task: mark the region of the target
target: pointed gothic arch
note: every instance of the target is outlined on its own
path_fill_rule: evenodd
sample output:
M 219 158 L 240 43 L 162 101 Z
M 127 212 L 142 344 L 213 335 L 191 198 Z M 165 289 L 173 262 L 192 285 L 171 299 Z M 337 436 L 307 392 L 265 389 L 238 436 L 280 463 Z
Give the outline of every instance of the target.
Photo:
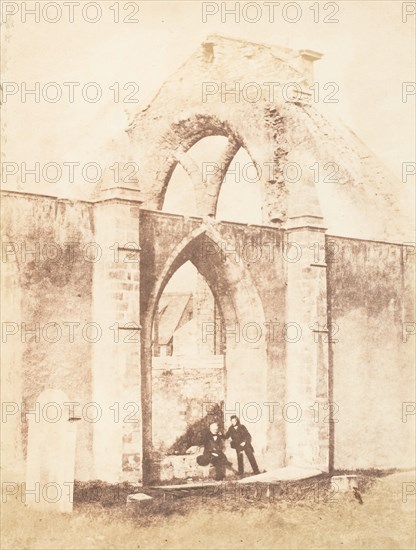
M 151 288 L 142 289 L 142 332 L 141 336 L 142 348 L 141 362 L 142 374 L 141 396 L 143 411 L 143 476 L 148 479 L 152 477 L 152 385 L 151 381 L 152 341 L 152 328 L 159 300 L 165 286 L 175 272 L 189 260 L 205 279 L 217 303 L 223 323 L 225 336 L 226 407 L 243 407 L 252 402 L 261 403 L 267 393 L 268 372 L 267 347 L 264 328 L 266 321 L 262 302 L 245 264 L 239 256 L 224 258 L 221 253 L 224 241 L 212 224 L 204 224 L 184 238 L 174 249 L 165 261 L 161 270 L 157 273 Z M 267 425 L 264 418 L 253 425 L 252 433 L 256 440 L 259 456 L 267 450 Z M 254 338 L 247 333 L 248 328 L 257 328 L 257 336 Z

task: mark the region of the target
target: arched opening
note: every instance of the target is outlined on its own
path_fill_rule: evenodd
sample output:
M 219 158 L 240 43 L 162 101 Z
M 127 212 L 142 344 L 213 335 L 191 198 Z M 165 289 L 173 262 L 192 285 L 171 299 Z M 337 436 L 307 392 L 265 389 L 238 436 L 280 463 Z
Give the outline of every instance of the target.
M 178 163 L 175 168 L 170 179 L 165 195 L 163 206 L 163 211 L 175 214 L 182 214 L 196 216 L 198 214 L 197 210 L 195 193 L 193 183 L 183 167 Z
M 182 357 L 209 356 L 221 354 L 221 340 L 218 333 L 221 320 L 218 306 L 210 289 L 203 276 L 199 274 L 194 265 L 189 260 L 177 270 L 166 285 L 160 298 L 154 318 L 152 339 L 153 347 L 153 358 Z M 212 327 L 216 324 L 217 331 L 213 331 Z
M 166 212 L 198 216 L 209 216 L 223 220 L 244 223 L 262 223 L 262 191 L 259 173 L 255 164 L 246 150 L 236 140 L 220 135 L 212 135 L 201 138 L 188 149 L 180 148 L 175 152 L 176 164 L 168 176 L 165 188 L 162 210 Z
M 220 188 L 217 201 L 216 218 L 222 220 L 243 223 L 262 224 L 262 194 L 260 181 L 258 172 L 255 165 L 245 149 L 241 148 L 234 157 L 225 175 Z
M 265 320 L 262 303 L 248 270 L 237 256 L 224 258 L 219 254 L 206 254 L 207 249 L 214 246 L 218 251 L 224 243 L 213 227 L 206 226 L 189 235 L 177 246 L 163 263 L 162 269 L 152 277 L 150 288 L 142 289 L 146 294 L 142 310 L 142 394 L 143 416 L 143 477 L 145 481 L 167 479 L 169 475 L 161 472 L 164 466 L 162 454 L 171 449 L 176 440 L 181 438 L 180 429 L 162 444 L 156 432 L 170 414 L 163 403 L 157 405 L 154 382 L 155 365 L 171 364 L 178 367 L 178 357 L 174 357 L 175 343 L 174 334 L 170 345 L 166 336 L 162 345 L 166 346 L 161 354 L 160 342 L 157 332 L 160 328 L 160 317 L 166 304 L 165 289 L 172 291 L 172 285 L 167 285 L 176 271 L 177 279 L 183 281 L 179 268 L 187 269 L 190 261 L 210 289 L 218 313 L 211 313 L 209 318 L 221 323 L 221 345 L 210 342 L 210 352 L 205 357 L 215 357 L 224 363 L 224 367 L 217 365 L 217 369 L 222 369 L 222 389 L 216 388 L 213 379 L 219 384 L 220 370 L 216 371 L 215 376 L 204 380 L 206 395 L 197 396 L 192 384 L 169 384 L 169 392 L 187 392 L 189 410 L 185 414 L 195 414 L 197 408 L 202 421 L 209 411 L 202 409 L 200 399 L 208 399 L 207 404 L 212 403 L 211 396 L 215 397 L 214 403 L 224 400 L 224 410 L 228 413 L 227 422 L 233 411 L 241 415 L 247 412 L 260 463 L 266 449 L 268 428 L 266 416 L 258 411 L 267 393 L 267 354 L 264 328 Z M 183 298 L 182 321 L 178 323 L 185 339 L 192 333 L 186 319 L 191 316 L 189 305 Z M 213 334 L 212 325 L 205 334 Z M 155 319 L 159 327 L 155 330 Z
M 191 262 L 186 261 L 172 276 L 164 288 L 157 305 L 153 319 L 152 344 L 152 414 L 153 450 L 160 458 L 160 481 L 169 481 L 186 477 L 197 477 L 200 473 L 192 448 L 202 446 L 206 422 L 206 407 L 208 403 L 220 410 L 225 394 L 224 355 L 221 334 L 221 317 L 214 297 L 206 281 Z

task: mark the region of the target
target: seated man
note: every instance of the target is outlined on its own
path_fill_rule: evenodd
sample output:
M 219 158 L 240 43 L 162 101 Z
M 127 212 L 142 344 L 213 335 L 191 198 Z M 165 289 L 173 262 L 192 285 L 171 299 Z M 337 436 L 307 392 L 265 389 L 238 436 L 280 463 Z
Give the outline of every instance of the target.
M 219 432 L 219 427 L 217 422 L 212 422 L 209 427 L 209 431 L 205 439 L 203 456 L 202 454 L 197 459 L 198 465 L 205 466 L 210 463 L 214 466 L 216 474 L 215 479 L 219 481 L 224 479 L 226 467 L 230 465 L 223 451 L 223 437 Z
M 233 415 L 231 418 L 231 425 L 226 434 L 225 433 L 225 438 L 231 437 L 231 447 L 235 449 L 237 454 L 238 472 L 240 476 L 244 476 L 244 457 L 243 453 L 245 452 L 254 473 L 256 475 L 260 473 L 254 454 L 254 450 L 251 441 L 251 436 L 246 427 L 241 424 L 237 416 Z

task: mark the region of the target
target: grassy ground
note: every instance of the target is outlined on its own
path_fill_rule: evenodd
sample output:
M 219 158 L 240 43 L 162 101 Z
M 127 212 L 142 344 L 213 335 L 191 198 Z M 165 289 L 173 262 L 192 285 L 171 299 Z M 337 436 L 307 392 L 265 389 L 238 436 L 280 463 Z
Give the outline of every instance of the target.
M 260 484 L 238 490 L 235 482 L 190 492 L 185 496 L 151 489 L 145 492 L 155 498 L 148 504 L 125 506 L 126 496 L 132 489 L 127 486 L 94 488 L 92 484 L 76 486 L 74 513 L 70 515 L 33 511 L 24 506 L 18 498 L 8 498 L 2 509 L 2 549 L 13 549 L 224 549 L 341 549 L 413 549 L 415 545 L 415 506 L 411 496 L 403 503 L 403 484 L 416 481 L 414 473 L 397 473 L 388 476 L 365 472 L 358 479 L 363 505 L 350 493 L 337 495 L 326 476 L 310 480 L 280 483 L 272 486 Z M 411 492 L 412 486 L 407 484 L 406 489 Z

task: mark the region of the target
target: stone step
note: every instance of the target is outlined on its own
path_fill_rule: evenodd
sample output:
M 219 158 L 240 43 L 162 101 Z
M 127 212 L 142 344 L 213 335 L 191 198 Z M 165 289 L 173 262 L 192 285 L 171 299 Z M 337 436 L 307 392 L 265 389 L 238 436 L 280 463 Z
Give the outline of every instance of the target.
M 219 485 L 223 482 L 217 481 L 213 481 L 211 482 L 202 482 L 188 483 L 172 485 L 164 485 L 152 486 L 151 489 L 157 489 L 166 491 L 185 490 L 196 489 L 200 489 L 209 486 L 214 486 Z
M 259 474 L 246 477 L 236 482 L 244 484 L 249 483 L 272 483 L 282 481 L 293 481 L 305 479 L 318 476 L 322 474 L 322 470 L 309 468 L 304 468 L 293 466 L 289 466 L 280 468 Z
M 135 494 L 130 494 L 127 496 L 126 503 L 127 506 L 133 506 L 144 505 L 150 503 L 153 499 L 154 498 L 144 493 L 133 493 Z

